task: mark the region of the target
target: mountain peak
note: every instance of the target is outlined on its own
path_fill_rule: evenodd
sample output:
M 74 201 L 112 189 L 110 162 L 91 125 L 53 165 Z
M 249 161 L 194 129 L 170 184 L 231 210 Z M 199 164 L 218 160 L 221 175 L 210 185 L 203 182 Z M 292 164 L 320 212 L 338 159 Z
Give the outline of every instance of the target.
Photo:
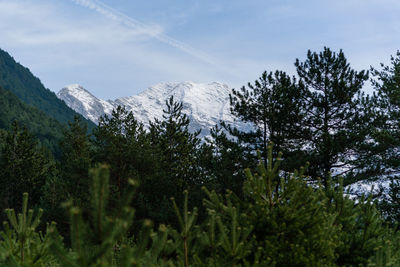
M 79 84 L 71 84 L 69 85 L 68 85 L 61 89 L 59 93 L 62 91 L 67 91 L 72 93 L 76 93 L 83 92 L 87 94 L 89 94 L 93 96 L 91 93 L 82 86 Z
M 201 136 L 208 136 L 211 128 L 222 120 L 240 127 L 234 120 L 233 116 L 230 113 L 229 97 L 230 89 L 228 85 L 219 82 L 205 83 L 198 83 L 187 81 L 185 82 L 165 82 L 154 85 L 136 95 L 118 98 L 113 101 L 105 101 L 97 98 L 88 91 L 78 84 L 74 84 L 67 86 L 60 91 L 57 95 L 60 99 L 64 100 L 69 106 L 87 118 L 97 123 L 99 117 L 105 114 L 110 115 L 113 109 L 120 105 L 132 112 L 137 120 L 141 122 L 147 127 L 149 126 L 149 121 L 154 121 L 155 118 L 162 119 L 163 111 L 166 102 L 172 95 L 175 101 L 184 103 L 182 112 L 188 116 L 191 122 L 190 127 L 190 131 L 202 130 Z
M 65 88 L 70 89 L 82 89 L 86 90 L 79 84 L 71 84 L 66 86 L 65 87 Z
M 105 114 L 111 113 L 113 106 L 106 101 L 99 99 L 92 94 L 82 86 L 78 84 L 71 84 L 63 88 L 57 93 L 57 97 L 64 101 L 68 106 L 88 119 L 96 123 L 98 122 L 99 117 Z

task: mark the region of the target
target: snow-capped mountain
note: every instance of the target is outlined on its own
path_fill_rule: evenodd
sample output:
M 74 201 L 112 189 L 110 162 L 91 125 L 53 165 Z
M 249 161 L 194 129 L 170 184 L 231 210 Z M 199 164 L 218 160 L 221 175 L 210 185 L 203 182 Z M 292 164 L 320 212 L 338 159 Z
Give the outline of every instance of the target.
M 62 100 L 71 108 L 82 115 L 86 118 L 96 123 L 97 124 L 99 117 L 105 114 L 111 114 L 114 107 L 111 102 L 102 100 L 97 98 L 84 88 L 78 84 L 73 84 L 63 88 L 57 93 L 57 97 Z
M 191 122 L 190 127 L 192 131 L 202 129 L 201 136 L 205 136 L 209 135 L 209 129 L 211 128 L 221 120 L 233 124 L 242 129 L 247 129 L 246 125 L 234 122 L 234 118 L 230 113 L 229 94 L 232 90 L 225 84 L 215 82 L 207 84 L 188 82 L 169 82 L 155 85 L 147 89 L 140 94 L 126 97 L 122 97 L 114 100 L 103 100 L 96 97 L 81 86 L 77 84 L 70 85 L 60 90 L 57 95 L 60 99 L 64 100 L 67 105 L 85 117 L 97 123 L 99 117 L 105 114 L 110 115 L 113 109 L 119 105 L 124 106 L 129 110 L 133 112 L 134 116 L 146 126 L 155 118 L 162 119 L 163 111 L 166 106 L 165 102 L 171 95 L 174 96 L 174 100 L 183 103 L 183 111 L 189 118 Z

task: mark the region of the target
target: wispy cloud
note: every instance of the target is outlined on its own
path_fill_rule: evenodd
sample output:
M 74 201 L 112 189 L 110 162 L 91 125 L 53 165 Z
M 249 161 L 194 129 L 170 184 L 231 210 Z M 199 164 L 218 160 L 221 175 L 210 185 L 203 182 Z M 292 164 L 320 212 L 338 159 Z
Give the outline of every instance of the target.
M 154 24 L 145 25 L 126 18 L 115 13 L 107 13 L 89 12 L 96 6 L 88 7 L 77 12 L 71 1 L 37 0 L 0 0 L 0 48 L 6 50 L 42 80 L 45 86 L 55 91 L 70 83 L 80 83 L 90 89 L 103 98 L 113 98 L 138 92 L 151 85 L 163 81 L 179 81 L 188 80 L 201 82 L 210 81 L 227 81 L 222 78 L 227 72 L 221 69 L 219 64 L 212 65 L 203 57 L 199 60 L 200 53 L 195 54 L 185 53 L 168 43 L 158 41 L 160 36 L 165 37 L 162 27 Z M 189 52 L 195 53 L 193 49 Z
M 151 27 L 111 7 L 100 1 L 96 0 L 70 0 L 75 3 L 84 7 L 92 9 L 106 17 L 113 20 L 125 25 L 126 26 L 137 30 L 142 33 L 152 37 L 164 43 L 182 51 L 206 63 L 213 65 L 217 65 L 216 61 L 209 56 L 205 53 L 192 47 L 169 36 L 165 34 L 160 30 L 155 30 L 154 27 Z
M 237 87 L 254 80 L 265 70 L 281 69 L 295 74 L 293 63 L 295 58 L 304 59 L 307 49 L 318 52 L 324 45 L 335 49 L 343 48 L 352 66 L 358 69 L 366 69 L 388 59 L 398 49 L 400 24 L 398 16 L 400 9 L 400 0 L 339 0 L 328 4 L 317 0 L 303 1 L 267 1 L 263 0 L 245 1 L 220 0 L 172 1 L 158 0 L 146 1 L 118 1 L 123 9 L 116 10 L 112 0 L 0 0 L 0 48 L 6 50 L 42 80 L 46 86 L 55 91 L 69 83 L 81 83 L 102 98 L 112 98 L 136 93 L 153 84 L 164 81 L 181 81 L 188 80 L 201 82 L 218 81 Z M 142 14 L 143 22 L 127 10 L 134 7 Z

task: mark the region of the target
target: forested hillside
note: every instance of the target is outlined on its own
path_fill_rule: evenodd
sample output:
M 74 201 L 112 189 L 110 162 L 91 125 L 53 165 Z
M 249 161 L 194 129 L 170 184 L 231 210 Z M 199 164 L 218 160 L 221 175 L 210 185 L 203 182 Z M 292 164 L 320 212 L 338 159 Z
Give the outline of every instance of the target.
M 0 87 L 0 129 L 11 130 L 14 122 L 18 123 L 21 126 L 25 126 L 35 137 L 39 139 L 42 144 L 56 154 L 59 154 L 59 145 L 62 135 L 62 131 L 66 126 L 63 125 L 55 119 L 48 116 L 48 115 L 34 107 L 26 104 L 17 97 L 11 92 Z
M 40 110 L 64 124 L 73 120 L 74 116 L 81 116 L 71 109 L 52 92 L 44 87 L 40 80 L 31 73 L 29 69 L 16 62 L 8 53 L 0 49 L 0 87 L 1 87 L 13 93 L 24 102 L 35 107 Z M 94 124 L 90 121 L 87 121 L 89 128 L 93 128 Z

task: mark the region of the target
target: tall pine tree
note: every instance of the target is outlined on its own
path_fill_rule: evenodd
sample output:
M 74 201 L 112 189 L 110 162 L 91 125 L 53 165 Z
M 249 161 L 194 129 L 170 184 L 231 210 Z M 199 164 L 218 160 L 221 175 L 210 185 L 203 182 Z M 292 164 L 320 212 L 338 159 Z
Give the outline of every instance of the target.
M 375 79 L 372 81 L 376 91 L 373 97 L 375 104 L 378 121 L 374 130 L 373 135 L 375 141 L 371 147 L 376 153 L 375 157 L 371 157 L 370 162 L 372 169 L 371 173 L 375 176 L 380 177 L 385 177 L 390 179 L 390 184 L 386 194 L 383 195 L 383 200 L 380 207 L 387 219 L 393 223 L 399 222 L 400 216 L 400 157 L 399 153 L 400 141 L 400 51 L 398 51 L 396 57 L 391 56 L 391 64 L 387 66 L 381 64 L 382 70 L 371 68 L 371 72 Z
M 176 196 L 195 183 L 200 181 L 196 181 L 197 177 L 196 172 L 196 158 L 195 156 L 196 150 L 200 143 L 198 136 L 200 132 L 198 131 L 194 133 L 189 132 L 189 124 L 190 122 L 186 114 L 181 113 L 183 107 L 182 103 L 175 102 L 172 95 L 166 102 L 166 108 L 164 111 L 163 120 L 161 121 L 157 119 L 153 122 L 150 123 L 150 132 L 152 143 L 157 147 L 163 158 L 163 169 L 167 171 L 166 175 L 170 181 L 174 186 L 175 190 L 174 194 Z
M 384 160 L 381 166 L 381 171 L 383 174 L 390 175 L 397 174 L 400 170 L 400 157 L 398 151 L 398 147 L 400 147 L 400 51 L 398 51 L 396 57 L 391 56 L 391 63 L 388 67 L 381 63 L 382 70 L 372 68 L 371 73 L 376 78 L 372 81 L 376 91 L 374 95 L 374 100 L 376 101 L 380 120 L 380 126 L 375 128 L 374 136 L 376 141 L 380 144 L 380 151 L 386 153 L 381 155 Z
M 230 190 L 239 196 L 242 196 L 242 189 L 245 178 L 244 169 L 250 167 L 254 167 L 253 155 L 243 146 L 228 136 L 228 133 L 220 126 L 216 125 L 210 132 L 211 136 L 207 138 L 207 142 L 208 154 L 204 160 L 204 164 L 203 165 L 208 172 L 213 186 L 218 193 L 224 193 L 228 190 Z
M 89 179 L 88 172 L 92 162 L 91 155 L 91 145 L 89 137 L 87 134 L 87 126 L 80 117 L 75 116 L 74 121 L 69 123 L 69 128 L 64 131 L 64 136 L 61 142 L 61 147 L 62 151 L 60 169 L 61 178 L 64 185 L 64 194 L 68 199 L 72 198 L 80 207 L 88 203 L 89 189 Z
M 100 118 L 98 127 L 93 130 L 94 140 L 93 139 L 94 149 L 94 162 L 108 163 L 111 167 L 110 171 L 112 179 L 111 184 L 114 189 L 112 191 L 119 196 L 124 189 L 129 178 L 137 178 L 147 173 L 150 166 L 146 164 L 143 158 L 146 154 L 146 144 L 149 144 L 146 140 L 146 134 L 142 124 L 135 119 L 132 113 L 127 111 L 124 107 L 119 106 L 112 113 L 110 117 L 106 115 Z
M 305 104 L 305 118 L 300 122 L 306 131 L 303 136 L 306 142 L 308 154 L 308 159 L 311 163 L 311 176 L 323 178 L 325 186 L 331 171 L 335 171 L 334 176 L 348 172 L 358 167 L 358 161 L 357 147 L 364 142 L 369 130 L 363 106 L 366 100 L 361 90 L 364 83 L 368 78 L 368 72 L 364 71 L 357 72 L 351 68 L 342 50 L 337 53 L 325 47 L 323 51 L 319 53 L 308 51 L 306 60 L 302 62 L 297 58 L 295 64 L 303 91 L 302 100 Z
M 248 88 L 243 87 L 239 90 L 233 89 L 230 97 L 231 113 L 242 121 L 251 123 L 253 127 L 253 131 L 247 132 L 241 132 L 234 129 L 230 129 L 230 133 L 234 136 L 238 137 L 239 141 L 246 143 L 254 150 L 259 149 L 265 162 L 267 155 L 267 147 L 269 142 L 274 142 L 277 151 L 282 151 L 288 157 L 291 152 L 298 150 L 300 138 L 302 115 L 302 102 L 300 101 L 302 93 L 300 89 L 296 84 L 296 80 L 285 73 L 281 71 L 269 72 L 265 71 L 259 79 L 255 81 L 254 85 L 249 83 Z

